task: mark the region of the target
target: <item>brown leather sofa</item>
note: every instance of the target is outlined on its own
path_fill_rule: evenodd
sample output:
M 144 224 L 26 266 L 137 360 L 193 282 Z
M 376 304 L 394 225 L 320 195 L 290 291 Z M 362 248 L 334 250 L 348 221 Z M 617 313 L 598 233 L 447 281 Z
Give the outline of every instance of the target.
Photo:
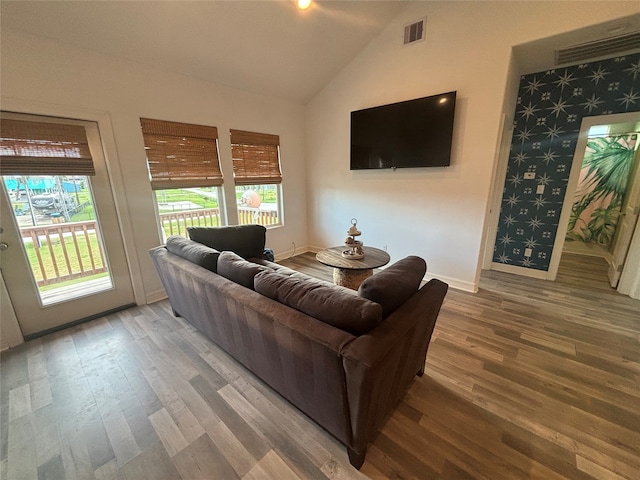
M 428 346 L 440 308 L 447 290 L 447 284 L 434 279 L 419 288 L 426 266 L 419 257 L 408 257 L 367 279 L 357 294 L 258 258 L 249 261 L 227 251 L 221 252 L 190 240 L 171 237 L 165 246 L 154 248 L 150 252 L 175 314 L 184 318 L 236 360 L 330 433 L 346 446 L 351 464 L 358 470 L 364 462 L 367 446 L 373 440 L 388 416 L 401 400 L 414 377 L 423 374 Z M 410 292 L 399 292 L 402 287 Z

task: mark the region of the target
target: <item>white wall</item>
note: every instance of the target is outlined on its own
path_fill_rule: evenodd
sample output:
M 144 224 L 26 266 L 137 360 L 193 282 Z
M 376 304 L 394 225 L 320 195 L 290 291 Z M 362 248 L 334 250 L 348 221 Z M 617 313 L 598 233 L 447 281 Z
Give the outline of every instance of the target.
M 163 291 L 147 250 L 161 243 L 154 211 L 153 195 L 149 183 L 139 118 L 144 117 L 217 126 L 220 138 L 220 156 L 225 179 L 225 197 L 233 208 L 234 202 L 231 152 L 228 131 L 232 128 L 276 134 L 280 135 L 284 194 L 285 226 L 268 230 L 266 243 L 278 254 L 288 253 L 292 241 L 301 247 L 307 244 L 306 198 L 304 150 L 304 107 L 297 104 L 244 92 L 166 72 L 162 72 L 81 49 L 69 47 L 40 38 L 3 32 L 1 65 L 2 107 L 10 105 L 28 113 L 48 113 L 78 111 L 81 117 L 86 110 L 93 119 L 98 111 L 110 119 L 115 147 L 108 160 L 112 167 L 112 178 L 121 215 L 125 220 L 125 243 L 137 283 L 136 287 L 145 299 L 155 299 Z
M 511 46 L 638 12 L 639 6 L 630 2 L 413 2 L 308 105 L 306 147 L 308 166 L 310 241 L 317 248 L 338 244 L 344 239 L 351 217 L 357 217 L 365 246 L 388 247 L 392 262 L 412 253 L 427 259 L 429 274 L 449 282 L 452 286 L 474 291 L 477 287 L 491 187 L 495 177 L 496 150 L 505 104 L 511 103 L 505 113 L 511 117 L 515 99 L 508 103 L 504 97 L 506 87 L 513 84 Z M 352 110 L 451 91 L 458 91 L 451 167 L 385 171 L 349 171 L 349 115 Z M 426 41 L 405 47 L 401 46 L 403 25 L 427 16 Z
M 479 261 L 505 90 L 509 83 L 511 46 L 640 11 L 636 2 L 413 2 L 307 106 L 248 93 L 127 62 L 31 36 L 2 32 L 2 55 L 0 61 L 2 105 L 29 105 L 21 110 L 36 114 L 41 104 L 48 113 L 76 111 L 106 116 L 111 124 L 113 150 L 107 152 L 114 174 L 114 188 L 125 228 L 125 240 L 138 290 L 143 298 L 154 298 L 162 289 L 146 250 L 160 243 L 146 168 L 139 116 L 217 126 L 220 133 L 221 162 L 227 181 L 226 198 L 233 201 L 228 128 L 236 128 L 280 134 L 284 179 L 285 227 L 269 230 L 266 242 L 281 256 L 288 253 L 294 241 L 299 250 L 309 245 L 323 247 L 338 244 L 344 239 L 351 217 L 357 217 L 365 245 L 387 246 L 393 261 L 413 253 L 426 258 L 430 274 L 449 281 L 453 286 L 474 290 L 479 276 Z M 349 172 L 349 112 L 356 109 L 449 91 L 458 90 L 453 159 L 450 168 L 357 172 Z M 427 15 L 427 40 L 414 46 L 401 47 L 402 25 Z

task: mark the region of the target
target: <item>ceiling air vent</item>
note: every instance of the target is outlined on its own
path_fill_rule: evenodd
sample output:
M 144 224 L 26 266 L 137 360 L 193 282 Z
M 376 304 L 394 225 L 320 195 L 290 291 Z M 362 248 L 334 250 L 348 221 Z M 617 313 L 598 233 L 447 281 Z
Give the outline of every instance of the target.
M 577 62 L 627 52 L 636 49 L 640 49 L 640 31 L 627 34 L 598 40 L 575 45 L 555 50 L 555 64 L 558 65 Z
M 404 26 L 404 36 L 403 45 L 407 45 L 415 43 L 421 41 L 425 39 L 425 18 L 418 21 Z

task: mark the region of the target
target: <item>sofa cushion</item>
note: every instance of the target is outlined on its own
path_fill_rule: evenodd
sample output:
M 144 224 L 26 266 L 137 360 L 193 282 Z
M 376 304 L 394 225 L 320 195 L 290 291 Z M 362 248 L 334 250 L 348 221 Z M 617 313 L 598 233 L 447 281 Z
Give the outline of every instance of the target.
M 169 237 L 166 242 L 166 249 L 170 252 L 205 268 L 213 272 L 217 272 L 217 263 L 220 252 L 216 250 L 181 236 L 175 235 Z
M 363 281 L 359 288 L 358 294 L 362 297 L 382 305 L 383 317 L 386 317 L 395 310 L 417 291 L 426 273 L 427 268 L 426 263 L 422 258 L 415 256 L 408 256 Z
M 254 277 L 258 272 L 271 270 L 268 267 L 250 262 L 244 259 L 235 253 L 230 251 L 222 251 L 218 259 L 217 273 L 222 276 L 230 280 L 253 290 L 254 288 Z
M 284 275 L 271 271 L 264 271 L 257 274 L 254 279 L 255 291 L 326 323 L 358 336 L 366 333 L 379 324 L 382 319 L 382 309 L 380 305 L 358 296 L 350 293 L 345 289 L 297 276 Z
M 252 257 L 257 257 L 262 258 L 266 240 L 266 228 L 261 225 L 239 225 L 237 226 L 211 227 L 187 227 L 187 231 L 190 239 L 220 251 L 231 251 L 246 259 Z

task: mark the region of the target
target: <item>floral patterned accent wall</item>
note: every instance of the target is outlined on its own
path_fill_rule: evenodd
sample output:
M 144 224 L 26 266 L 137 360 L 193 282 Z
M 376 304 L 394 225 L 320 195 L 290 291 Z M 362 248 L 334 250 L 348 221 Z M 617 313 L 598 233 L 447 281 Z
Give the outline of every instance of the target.
M 640 111 L 640 54 L 634 54 L 521 76 L 514 122 L 514 129 L 492 262 L 545 271 L 548 270 L 577 141 L 583 117 Z

